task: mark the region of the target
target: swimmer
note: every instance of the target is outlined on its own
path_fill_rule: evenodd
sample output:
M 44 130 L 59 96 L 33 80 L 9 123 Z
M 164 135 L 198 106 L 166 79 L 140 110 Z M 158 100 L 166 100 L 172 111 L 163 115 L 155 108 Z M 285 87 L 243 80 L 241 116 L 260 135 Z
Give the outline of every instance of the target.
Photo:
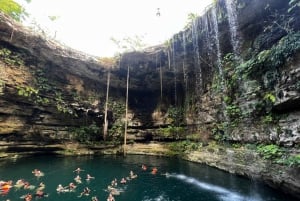
M 82 169 L 78 167 L 78 168 L 73 171 L 74 173 L 75 171 L 78 175 L 81 171 L 85 171 L 83 170 Z
M 154 167 L 151 172 L 151 174 L 156 174 L 158 170 L 156 167 Z
M 95 179 L 95 177 L 93 177 L 89 174 L 87 174 L 87 176 L 86 180 L 89 181 L 91 179 Z
M 122 178 L 120 182 L 122 184 L 126 184 L 127 182 L 125 178 Z
M 23 196 L 20 197 L 24 199 L 24 201 L 31 201 L 32 199 L 32 195 L 29 193 Z
M 107 199 L 107 201 L 115 201 L 115 199 L 111 193 L 110 193 Z
M 59 194 L 61 192 L 65 192 L 68 190 L 60 184 L 59 184 L 56 189 L 56 190 Z
M 36 197 L 40 198 L 47 197 L 47 194 L 45 193 L 41 190 L 37 190 L 35 194 L 35 198 Z
M 74 179 L 78 185 L 79 184 L 82 183 L 81 178 L 78 174 Z
M 143 171 L 147 170 L 146 164 L 145 166 L 143 163 L 142 168 L 142 170 L 145 170 Z
M 45 184 L 42 182 L 41 182 L 38 187 L 37 190 L 44 190 L 45 188 Z
M 41 171 L 37 169 L 35 169 L 31 172 L 35 175 L 33 176 L 39 177 L 44 176 L 44 173 Z
M 70 192 L 71 191 L 76 189 L 74 188 L 78 187 L 72 182 L 71 182 L 68 187 L 69 187 Z
M 133 179 L 137 177 L 137 175 L 133 173 L 132 169 L 130 172 L 130 178 Z
M 82 193 L 77 197 L 82 197 L 80 196 L 84 195 L 88 196 L 91 190 L 87 187 L 85 187 L 83 191 L 84 192 L 80 192 Z
M 95 196 L 94 195 L 91 199 L 91 201 L 99 201 L 97 197 Z

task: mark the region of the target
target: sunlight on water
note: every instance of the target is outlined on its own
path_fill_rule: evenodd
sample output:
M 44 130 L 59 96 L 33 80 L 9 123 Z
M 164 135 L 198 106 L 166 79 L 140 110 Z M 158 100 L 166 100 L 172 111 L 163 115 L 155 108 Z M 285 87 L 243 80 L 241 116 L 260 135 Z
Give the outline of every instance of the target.
M 192 177 L 189 177 L 185 175 L 181 174 L 173 174 L 175 173 L 169 174 L 167 172 L 166 177 L 169 178 L 175 178 L 191 184 L 196 186 L 202 189 L 213 192 L 219 194 L 218 197 L 223 201 L 263 201 L 262 199 L 258 198 L 249 198 L 241 195 L 235 192 L 230 191 L 224 188 L 214 185 L 203 182 L 200 181 Z
M 158 196 L 154 198 L 149 198 L 149 196 L 146 196 L 145 199 L 144 197 L 142 201 L 169 201 L 170 200 L 168 196 L 163 193 L 163 194 Z

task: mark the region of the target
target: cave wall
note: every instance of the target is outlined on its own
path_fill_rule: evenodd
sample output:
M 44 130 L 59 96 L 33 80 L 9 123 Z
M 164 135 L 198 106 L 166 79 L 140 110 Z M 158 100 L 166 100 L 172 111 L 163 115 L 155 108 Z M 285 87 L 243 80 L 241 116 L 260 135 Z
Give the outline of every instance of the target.
M 299 131 L 299 56 L 299 6 L 289 12 L 289 1 L 272 0 L 258 1 L 250 1 L 246 0 L 230 1 L 221 0 L 208 8 L 204 14 L 193 21 L 188 28 L 176 34 L 164 45 L 147 49 L 143 52 L 133 52 L 123 55 L 121 68 L 132 68 L 134 78 L 139 77 L 140 83 L 132 81 L 132 85 L 136 84 L 142 86 L 136 90 L 141 92 L 141 97 L 135 93 L 130 101 L 139 100 L 130 108 L 141 112 L 140 108 L 145 109 L 145 104 L 150 106 L 144 112 L 141 118 L 151 114 L 154 128 L 152 132 L 154 139 L 157 134 L 155 126 L 185 127 L 179 138 L 186 138 L 190 133 L 197 134 L 199 138 L 211 138 L 246 143 L 275 143 L 285 146 L 298 146 L 300 138 Z M 183 118 L 178 122 L 169 115 L 174 109 L 182 113 Z M 145 98 L 143 92 L 148 88 L 152 88 Z M 136 69 L 147 69 L 144 74 Z
M 116 133 L 121 136 L 124 117 L 127 69 L 130 68 L 129 97 L 129 138 L 133 140 L 168 140 L 185 139 L 191 134 L 198 139 L 220 139 L 239 142 L 274 142 L 287 146 L 295 146 L 299 144 L 299 33 L 299 10 L 298 6 L 289 13 L 289 1 L 273 0 L 238 0 L 230 1 L 220 0 L 207 9 L 205 13 L 191 22 L 187 28 L 176 34 L 165 44 L 147 48 L 142 51 L 124 53 L 115 63 L 107 65 L 100 63 L 99 59 L 71 49 L 31 31 L 14 22 L 7 17 L 1 14 L 0 26 L 1 66 L 0 99 L 1 103 L 0 112 L 0 133 L 3 139 L 34 140 L 28 136 L 41 136 L 51 141 L 69 140 L 74 137 L 71 131 L 95 124 L 99 129 L 97 139 L 101 140 L 108 70 L 111 74 L 108 115 L 109 127 L 112 136 Z M 268 62 L 268 55 L 278 53 L 279 64 Z M 290 43 L 291 50 L 280 48 L 282 43 L 288 48 Z M 3 50 L 11 51 L 7 56 Z

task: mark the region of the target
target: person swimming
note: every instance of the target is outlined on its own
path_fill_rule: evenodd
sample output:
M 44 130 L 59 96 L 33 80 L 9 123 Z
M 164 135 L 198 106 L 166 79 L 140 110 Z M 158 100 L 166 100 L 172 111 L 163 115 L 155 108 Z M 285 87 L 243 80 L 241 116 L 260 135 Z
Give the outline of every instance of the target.
M 133 179 L 137 177 L 137 175 L 133 173 L 132 169 L 130 172 L 130 179 Z
M 127 182 L 127 180 L 123 177 L 120 181 L 121 184 L 126 184 Z
M 78 174 L 74 179 L 77 184 L 83 183 L 82 182 L 81 178 Z
M 85 171 L 83 170 L 79 167 L 72 172 L 76 172 L 78 175 L 81 171 Z
M 41 190 L 37 190 L 35 194 L 33 195 L 36 197 L 41 198 L 46 197 L 49 195 L 47 194 L 43 191 Z
M 86 180 L 89 181 L 91 180 L 89 179 L 95 179 L 95 177 L 94 177 L 89 174 L 87 174 Z
M 151 174 L 156 174 L 158 170 L 156 167 L 154 167 L 151 172 Z
M 111 193 L 110 193 L 107 199 L 107 201 L 115 201 L 115 199 Z
M 99 201 L 97 197 L 95 196 L 94 195 L 91 199 L 91 201 Z
M 65 188 L 61 185 L 63 184 L 59 184 L 56 189 L 57 192 L 64 192 L 65 190 Z
M 31 172 L 35 175 L 33 176 L 39 177 L 44 176 L 44 173 L 38 169 L 35 169 Z
M 80 197 L 84 195 L 88 196 L 89 195 L 91 190 L 87 187 L 86 186 L 78 197 Z

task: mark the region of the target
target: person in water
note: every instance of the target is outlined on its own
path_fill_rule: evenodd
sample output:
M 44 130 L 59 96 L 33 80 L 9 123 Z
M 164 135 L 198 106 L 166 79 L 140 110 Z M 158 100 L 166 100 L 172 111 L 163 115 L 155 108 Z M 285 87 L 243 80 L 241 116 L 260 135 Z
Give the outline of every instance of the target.
M 137 175 L 133 173 L 132 169 L 130 172 L 130 179 L 133 179 L 137 177 Z
M 83 193 L 82 191 L 79 197 L 83 196 L 84 195 L 88 196 L 89 195 L 91 190 L 87 187 L 86 187 L 83 189 Z
M 87 174 L 86 180 L 89 181 L 91 179 L 95 179 L 95 177 L 94 177 L 89 174 Z
M 82 183 L 81 178 L 78 174 L 74 179 L 78 185 L 79 184 Z
M 72 172 L 76 172 L 78 175 L 81 171 L 85 171 L 83 170 L 79 167 Z
M 76 186 L 77 187 L 72 181 L 69 185 L 69 189 L 70 191 L 75 190 Z
M 59 184 L 56 189 L 56 190 L 58 193 L 63 192 L 66 190 L 62 185 L 63 184 Z
M 33 176 L 39 177 L 44 176 L 44 173 L 41 171 L 37 169 L 35 169 L 31 172 L 35 175 Z
M 25 195 L 24 200 L 25 201 L 31 201 L 32 199 L 32 195 L 29 193 Z
M 151 174 L 156 174 L 158 170 L 156 167 L 154 167 L 151 172 Z
M 127 180 L 123 177 L 120 181 L 121 184 L 126 184 L 127 182 Z
M 41 190 L 37 190 L 35 194 L 34 193 L 35 197 L 41 198 L 46 197 L 47 197 L 47 194 L 45 193 Z
M 91 199 L 91 201 L 99 201 L 97 197 L 95 196 L 94 195 Z
M 107 201 L 115 201 L 115 199 L 111 193 L 110 193 L 107 199 Z
M 142 166 L 142 170 L 146 171 L 147 169 L 146 165 L 143 164 Z

